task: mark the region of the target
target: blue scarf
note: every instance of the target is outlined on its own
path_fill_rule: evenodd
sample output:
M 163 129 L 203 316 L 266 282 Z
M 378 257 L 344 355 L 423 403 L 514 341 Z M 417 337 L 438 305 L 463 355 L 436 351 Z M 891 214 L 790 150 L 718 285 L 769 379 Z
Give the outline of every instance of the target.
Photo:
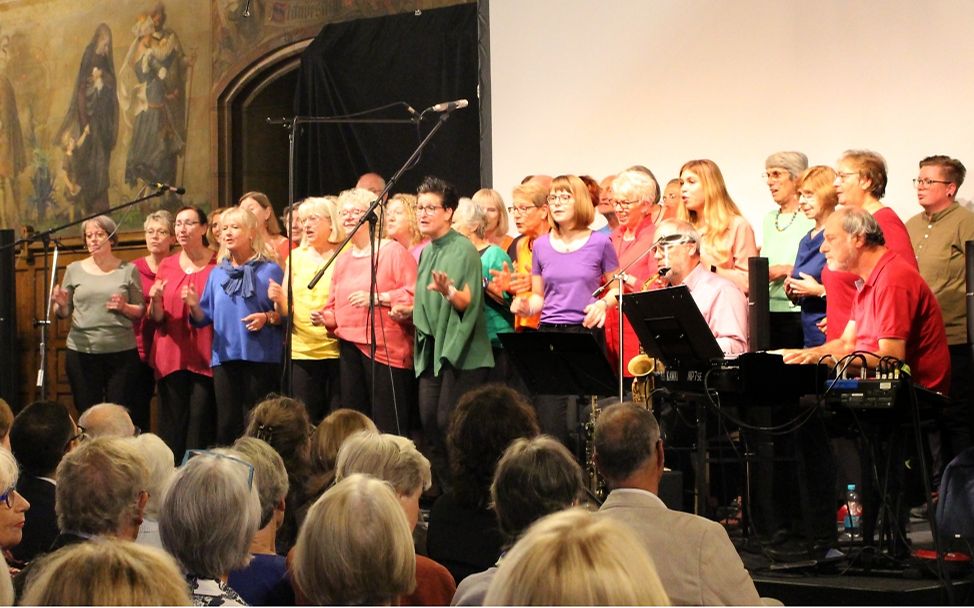
M 249 298 L 255 294 L 255 269 L 259 262 L 256 260 L 250 260 L 238 267 L 234 267 L 229 259 L 224 259 L 219 266 L 227 275 L 228 278 L 221 284 L 225 292 L 229 296 L 233 296 L 239 293 L 245 298 Z

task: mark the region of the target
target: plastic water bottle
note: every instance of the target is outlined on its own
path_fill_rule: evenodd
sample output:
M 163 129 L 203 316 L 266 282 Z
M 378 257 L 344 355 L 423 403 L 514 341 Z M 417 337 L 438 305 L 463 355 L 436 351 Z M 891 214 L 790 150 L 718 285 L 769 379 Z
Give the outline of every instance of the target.
M 847 512 L 844 521 L 844 529 L 851 539 L 857 539 L 861 538 L 861 528 L 862 506 L 855 484 L 847 484 L 846 501 Z

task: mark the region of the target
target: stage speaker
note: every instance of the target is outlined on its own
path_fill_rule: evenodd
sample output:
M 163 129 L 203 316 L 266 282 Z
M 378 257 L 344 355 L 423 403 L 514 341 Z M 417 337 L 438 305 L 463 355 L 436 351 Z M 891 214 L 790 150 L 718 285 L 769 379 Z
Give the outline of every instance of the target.
M 15 232 L 10 229 L 0 229 L 0 363 L 0 396 L 16 411 L 18 410 L 16 376 L 20 366 L 17 362 L 15 350 L 16 342 L 16 294 L 15 271 L 15 248 L 11 246 L 15 239 Z
M 749 351 L 754 352 L 768 350 L 770 343 L 770 321 L 768 281 L 769 269 L 769 259 L 762 257 L 748 257 L 749 288 L 748 297 Z

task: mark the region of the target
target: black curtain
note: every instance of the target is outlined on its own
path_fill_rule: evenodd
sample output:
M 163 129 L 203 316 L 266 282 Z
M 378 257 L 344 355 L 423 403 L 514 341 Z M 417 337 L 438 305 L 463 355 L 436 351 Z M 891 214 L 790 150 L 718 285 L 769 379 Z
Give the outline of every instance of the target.
M 405 174 L 393 192 L 413 192 L 424 175 L 436 175 L 454 183 L 462 194 L 470 195 L 480 187 L 480 134 L 478 97 L 477 4 L 466 4 L 447 8 L 327 25 L 302 55 L 295 95 L 295 113 L 299 116 L 343 116 L 402 101 L 419 111 L 438 102 L 466 98 L 470 107 L 456 111 L 430 142 L 417 166 Z M 302 125 L 295 133 L 295 198 L 334 193 L 353 186 L 360 174 L 373 170 L 387 178 L 405 162 L 421 137 L 433 127 L 439 115 L 430 113 L 418 128 L 411 124 Z M 409 115 L 403 107 L 395 107 L 367 117 L 405 118 Z

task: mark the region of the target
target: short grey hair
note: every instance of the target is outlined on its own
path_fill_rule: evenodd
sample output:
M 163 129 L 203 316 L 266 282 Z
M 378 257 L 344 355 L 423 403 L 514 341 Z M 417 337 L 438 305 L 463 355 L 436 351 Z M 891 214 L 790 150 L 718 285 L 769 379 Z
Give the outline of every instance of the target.
M 634 197 L 641 201 L 649 201 L 654 204 L 659 200 L 659 185 L 650 175 L 642 171 L 631 169 L 627 169 L 616 176 L 612 182 L 611 189 L 613 195 L 618 195 L 624 198 Z
M 161 224 L 169 231 L 171 236 L 174 232 L 174 222 L 173 215 L 167 210 L 163 209 L 159 209 L 148 214 L 144 221 L 144 229 L 148 229 L 150 224 L 154 222 Z
M 781 168 L 788 171 L 792 180 L 796 180 L 808 167 L 808 157 L 803 153 L 795 151 L 780 151 L 772 154 L 767 157 L 765 164 L 766 169 L 777 168 Z
M 660 430 L 657 420 L 652 412 L 631 402 L 612 404 L 600 414 L 595 424 L 594 437 L 594 445 L 597 467 L 606 479 L 610 486 L 630 476 L 649 461 L 657 456 L 655 447 L 660 437 Z
M 300 530 L 294 550 L 293 574 L 296 585 L 314 605 L 374 605 L 389 604 L 398 596 L 413 592 L 416 582 L 416 558 L 410 527 L 403 509 L 389 484 L 369 476 L 356 474 L 345 478 L 327 491 L 311 506 Z
M 159 519 L 159 531 L 163 547 L 174 556 L 188 574 L 204 578 L 219 578 L 231 571 L 246 566 L 250 558 L 250 546 L 260 520 L 260 506 L 257 489 L 248 483 L 251 465 L 238 452 L 232 455 L 204 452 L 192 458 L 177 471 L 163 502 Z
M 86 435 L 91 438 L 104 437 L 132 437 L 135 433 L 135 428 L 128 409 L 121 405 L 113 403 L 100 403 L 89 408 L 82 413 L 78 420 L 78 425 L 84 428 Z
M 431 486 L 431 466 L 429 460 L 418 451 L 414 443 L 410 440 L 394 434 L 378 434 L 366 432 L 359 432 L 347 438 L 340 447 L 336 463 L 336 481 L 357 473 L 367 474 L 390 483 L 399 495 L 410 495 L 418 489 L 425 490 Z
M 19 467 L 15 457 L 9 450 L 4 449 L 0 449 L 0 493 L 9 488 L 16 486 L 19 476 Z
M 146 462 L 149 474 L 147 488 L 149 492 L 149 499 L 146 505 L 145 515 L 153 519 L 157 519 L 164 495 L 175 472 L 174 454 L 167 444 L 157 435 L 150 433 L 145 433 L 133 439 Z
M 81 231 L 82 243 L 84 243 L 86 228 L 90 222 L 102 229 L 109 237 L 110 244 L 114 246 L 118 243 L 118 227 L 115 221 L 110 217 L 106 215 L 100 215 L 82 222 L 81 227 Z
M 259 527 L 263 529 L 271 520 L 275 509 L 281 500 L 285 499 L 289 490 L 289 483 L 287 471 L 283 460 L 274 448 L 265 441 L 252 437 L 241 437 L 233 444 L 232 449 L 242 454 L 254 467 L 254 479 L 257 486 L 261 509 L 261 515 Z
M 486 232 L 487 218 L 485 209 L 471 199 L 463 196 L 459 201 L 457 209 L 454 213 L 453 220 L 455 224 L 467 231 L 471 232 L 481 239 L 486 238 Z
M 885 237 L 882 228 L 873 216 L 868 212 L 862 209 L 845 207 L 835 212 L 842 221 L 842 230 L 852 237 L 862 236 L 866 244 L 876 247 L 885 245 Z
M 122 438 L 106 437 L 84 442 L 65 456 L 57 468 L 57 479 L 55 507 L 59 529 L 63 532 L 70 532 L 88 535 L 115 535 L 125 525 L 138 517 L 139 494 L 148 488 L 149 473 L 144 459 L 138 450 L 133 438 Z

